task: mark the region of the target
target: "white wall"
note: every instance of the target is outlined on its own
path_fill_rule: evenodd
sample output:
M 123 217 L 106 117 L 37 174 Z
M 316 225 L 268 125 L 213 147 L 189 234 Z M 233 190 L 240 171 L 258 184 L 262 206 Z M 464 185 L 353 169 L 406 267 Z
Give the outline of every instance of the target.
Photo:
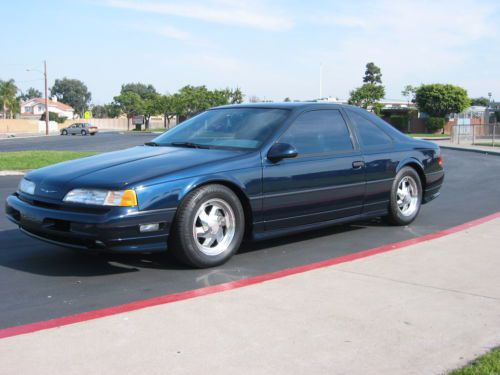
M 59 132 L 59 128 L 58 124 L 54 121 L 49 121 L 49 132 Z M 38 132 L 44 134 L 46 131 L 46 125 L 45 121 L 38 121 Z

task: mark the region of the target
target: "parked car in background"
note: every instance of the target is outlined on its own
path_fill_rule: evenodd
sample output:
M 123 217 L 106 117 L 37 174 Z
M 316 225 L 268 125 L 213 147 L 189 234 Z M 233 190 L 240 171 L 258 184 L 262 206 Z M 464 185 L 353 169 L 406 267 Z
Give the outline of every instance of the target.
M 142 146 L 66 162 L 28 172 L 21 181 L 18 190 L 6 199 L 6 216 L 30 236 L 56 244 L 83 249 L 140 252 L 171 251 L 180 261 L 195 267 L 212 267 L 227 261 L 239 248 L 243 238 L 263 239 L 378 216 L 386 217 L 393 225 L 408 225 L 418 216 L 421 205 L 438 197 L 444 177 L 440 147 L 434 143 L 410 138 L 367 111 L 346 105 L 315 103 L 270 103 L 218 107 L 199 114 Z
M 79 134 L 83 136 L 89 135 L 95 135 L 98 131 L 98 127 L 89 123 L 75 123 L 65 128 L 61 129 L 61 135 L 72 135 Z

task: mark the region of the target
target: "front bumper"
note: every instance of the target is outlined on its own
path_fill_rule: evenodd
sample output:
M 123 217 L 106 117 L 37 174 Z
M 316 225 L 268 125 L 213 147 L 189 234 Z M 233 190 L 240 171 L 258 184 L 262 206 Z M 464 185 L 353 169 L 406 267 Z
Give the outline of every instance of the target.
M 80 207 L 76 208 L 52 205 L 46 205 L 38 201 L 30 201 L 14 193 L 7 198 L 5 207 L 7 218 L 19 226 L 24 233 L 41 240 L 62 246 L 83 249 L 119 252 L 153 252 L 166 251 L 169 229 L 175 213 L 175 209 L 166 209 L 146 211 L 132 210 L 120 207 L 104 208 L 100 211 Z M 140 224 L 160 223 L 160 230 L 152 232 L 141 233 L 139 229 Z

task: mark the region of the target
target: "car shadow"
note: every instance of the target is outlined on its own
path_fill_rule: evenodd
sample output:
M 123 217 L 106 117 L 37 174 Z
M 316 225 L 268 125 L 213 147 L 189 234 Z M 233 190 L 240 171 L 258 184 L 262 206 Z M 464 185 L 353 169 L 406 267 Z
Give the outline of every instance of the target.
M 3 248 L 0 252 L 0 267 L 4 267 L 33 274 L 62 277 L 67 276 L 87 277 L 138 272 L 142 269 L 177 270 L 193 270 L 181 264 L 168 252 L 159 254 L 126 254 L 99 252 L 81 251 L 44 243 L 29 237 L 15 229 L 0 231 L 0 242 Z M 238 256 L 274 248 L 354 231 L 368 227 L 382 225 L 375 220 L 344 225 L 340 225 L 262 241 L 244 241 L 238 253 L 229 264 L 228 268 L 238 267 Z M 222 271 L 224 266 L 217 268 Z

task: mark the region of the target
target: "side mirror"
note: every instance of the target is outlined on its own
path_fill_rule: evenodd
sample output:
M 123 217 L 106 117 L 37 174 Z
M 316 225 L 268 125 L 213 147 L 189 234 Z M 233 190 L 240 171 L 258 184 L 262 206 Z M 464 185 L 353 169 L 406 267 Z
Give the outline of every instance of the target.
M 294 146 L 291 145 L 286 143 L 275 143 L 270 149 L 267 155 L 267 158 L 273 162 L 278 161 L 282 159 L 289 158 L 293 158 L 297 156 L 298 155 L 297 151 Z

